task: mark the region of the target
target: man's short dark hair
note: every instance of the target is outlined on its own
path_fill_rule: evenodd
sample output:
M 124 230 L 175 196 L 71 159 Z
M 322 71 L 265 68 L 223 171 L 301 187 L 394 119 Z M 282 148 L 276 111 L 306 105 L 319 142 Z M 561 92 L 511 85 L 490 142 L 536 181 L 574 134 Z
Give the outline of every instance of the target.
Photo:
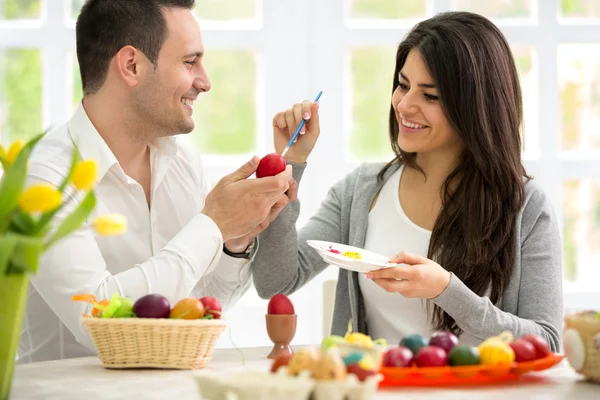
M 84 94 L 92 94 L 98 91 L 106 79 L 109 62 L 122 47 L 130 45 L 142 52 L 152 63 L 156 64 L 160 50 L 168 35 L 166 23 L 162 10 L 174 8 L 191 9 L 195 6 L 195 0 L 87 0 L 78 17 L 76 25 L 76 48 Z

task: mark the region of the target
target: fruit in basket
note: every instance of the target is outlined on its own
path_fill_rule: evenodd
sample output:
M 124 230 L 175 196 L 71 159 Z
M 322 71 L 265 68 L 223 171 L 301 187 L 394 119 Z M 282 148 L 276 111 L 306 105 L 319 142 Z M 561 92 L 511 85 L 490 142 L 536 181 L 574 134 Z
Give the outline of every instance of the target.
M 418 367 L 439 367 L 444 366 L 448 364 L 448 357 L 446 352 L 442 348 L 433 346 L 423 346 L 418 352 L 415 358 L 415 361 Z
M 513 350 L 509 345 L 510 344 L 494 338 L 492 340 L 488 339 L 478 346 L 479 348 L 481 364 L 492 366 L 509 366 L 515 361 L 515 354 Z
M 416 356 L 420 349 L 428 345 L 428 342 L 426 338 L 420 335 L 411 335 L 403 338 L 400 342 L 400 346 L 406 347 L 412 351 L 413 355 Z
M 388 350 L 385 354 L 383 358 L 383 365 L 387 367 L 407 367 L 411 366 L 414 358 L 413 354 L 409 348 L 402 346 L 398 346 Z
M 103 305 L 96 305 L 101 309 L 101 313 L 98 315 L 102 318 L 125 318 L 134 317 L 133 308 L 133 302 L 130 298 L 126 297 L 122 297 L 117 293 L 113 293 L 109 302 Z
M 148 294 L 138 299 L 133 306 L 133 311 L 137 317 L 144 318 L 168 318 L 170 313 L 170 305 L 168 300 L 164 296 L 156 294 Z
M 206 296 L 199 299 L 204 307 L 204 319 L 220 319 L 222 311 L 221 305 L 217 299 L 211 296 Z
M 195 319 L 203 318 L 205 310 L 202 302 L 195 298 L 184 298 L 175 304 L 175 306 L 171 309 L 170 313 L 169 318 L 178 319 L 194 320 Z
M 445 350 L 447 354 L 459 343 L 457 336 L 450 332 L 443 331 L 439 331 L 434 333 L 431 337 L 429 341 L 429 346 L 434 346 L 439 347 Z
M 119 308 L 114 312 L 113 317 L 114 318 L 130 318 L 135 316 L 133 309 L 134 303 L 132 299 L 128 297 L 120 297 L 120 301 L 121 303 Z
M 515 361 L 520 362 L 531 361 L 536 359 L 536 350 L 534 346 L 529 342 L 523 339 L 518 339 L 508 344 L 513 350 L 515 354 Z
M 79 294 L 72 297 L 72 301 L 77 301 L 89 303 L 93 305 L 91 313 L 92 317 L 106 318 L 115 317 L 122 318 L 131 317 L 135 317 L 132 310 L 133 302 L 129 297 L 122 297 L 117 293 L 113 293 L 111 299 L 105 299 L 98 302 L 94 294 Z
M 321 355 L 313 365 L 312 372 L 312 377 L 317 380 L 326 380 L 330 381 L 333 380 L 340 381 L 345 379 L 347 374 L 346 367 L 338 351 L 334 350 L 325 351 L 321 353 Z
M 448 357 L 448 363 L 452 366 L 459 366 L 476 365 L 480 364 L 480 355 L 479 348 L 466 345 L 457 345 L 449 352 Z
M 533 345 L 535 349 L 536 353 L 536 359 L 543 358 L 551 354 L 550 348 L 546 340 L 539 336 L 530 334 L 524 336 L 520 339 L 527 341 Z
M 289 298 L 283 294 L 277 294 L 270 298 L 268 305 L 268 314 L 275 315 L 294 315 L 295 313 L 293 305 Z
M 271 372 L 274 373 L 281 367 L 283 366 L 287 366 L 292 356 L 292 353 L 283 352 L 274 361 L 271 367 Z
M 274 176 L 282 172 L 286 169 L 286 162 L 284 158 L 280 155 L 276 153 L 271 153 L 264 156 L 260 161 L 256 171 L 256 177 L 260 178 L 268 176 Z

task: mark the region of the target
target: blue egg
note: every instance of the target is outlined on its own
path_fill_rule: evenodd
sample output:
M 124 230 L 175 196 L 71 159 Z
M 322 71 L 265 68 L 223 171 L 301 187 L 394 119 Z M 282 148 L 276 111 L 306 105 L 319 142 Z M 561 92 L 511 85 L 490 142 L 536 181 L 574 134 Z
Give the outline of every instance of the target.
M 347 366 L 352 364 L 357 363 L 363 358 L 363 354 L 358 352 L 353 352 L 344 357 L 344 364 Z

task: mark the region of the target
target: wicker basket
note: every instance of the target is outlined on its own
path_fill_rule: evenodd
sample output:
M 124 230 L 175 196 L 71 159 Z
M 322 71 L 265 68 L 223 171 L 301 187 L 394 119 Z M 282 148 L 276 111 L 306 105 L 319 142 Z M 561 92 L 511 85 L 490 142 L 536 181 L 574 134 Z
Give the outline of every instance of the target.
M 222 320 L 146 319 L 142 318 L 84 318 L 84 324 L 91 335 L 99 357 L 105 367 L 113 369 L 128 368 L 200 369 L 212 358 L 212 353 L 218 339 L 226 327 L 226 322 Z
M 564 333 L 565 343 L 565 349 L 568 358 L 571 364 L 576 370 L 587 378 L 600 383 L 600 319 L 595 318 L 596 312 L 582 312 L 580 313 L 572 314 L 565 317 L 565 329 Z

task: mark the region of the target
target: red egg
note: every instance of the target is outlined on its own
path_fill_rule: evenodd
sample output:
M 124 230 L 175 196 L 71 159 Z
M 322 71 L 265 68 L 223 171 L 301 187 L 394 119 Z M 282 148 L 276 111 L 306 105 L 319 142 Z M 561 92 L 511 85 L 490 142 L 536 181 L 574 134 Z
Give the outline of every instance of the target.
M 415 358 L 415 361 L 418 367 L 439 367 L 448 365 L 448 360 L 446 351 L 439 347 L 431 346 L 426 346 L 421 348 Z
M 205 316 L 212 315 L 214 319 L 220 319 L 222 310 L 221 306 L 219 302 L 216 298 L 210 296 L 206 296 L 199 299 L 203 305 L 205 310 Z
M 268 314 L 285 315 L 291 315 L 296 314 L 292 303 L 286 295 L 282 294 L 275 294 L 270 300 L 268 304 Z
M 387 367 L 408 367 L 412 365 L 413 359 L 413 354 L 409 348 L 402 346 L 398 346 L 390 349 L 385 353 L 383 360 L 383 365 Z
M 534 346 L 529 342 L 523 339 L 518 339 L 508 344 L 513 350 L 515 354 L 515 361 L 518 362 L 531 361 L 536 359 L 536 350 Z
M 282 172 L 286 169 L 286 162 L 284 158 L 280 155 L 275 153 L 270 153 L 265 156 L 261 159 L 256 172 L 256 177 L 259 178 L 276 175 Z
M 547 356 L 551 353 L 550 348 L 548 344 L 544 339 L 539 336 L 535 335 L 526 335 L 520 339 L 527 341 L 533 345 L 536 351 L 536 359 L 543 358 Z
M 271 372 L 274 373 L 281 367 L 283 366 L 287 366 L 293 354 L 291 353 L 284 352 L 279 355 L 274 361 L 271 367 Z
M 378 372 L 374 370 L 366 370 L 360 367 L 361 366 L 357 363 L 353 363 L 353 364 L 347 366 L 347 371 L 348 373 L 356 375 L 356 376 L 360 382 L 364 381 L 370 376 L 374 375 Z

